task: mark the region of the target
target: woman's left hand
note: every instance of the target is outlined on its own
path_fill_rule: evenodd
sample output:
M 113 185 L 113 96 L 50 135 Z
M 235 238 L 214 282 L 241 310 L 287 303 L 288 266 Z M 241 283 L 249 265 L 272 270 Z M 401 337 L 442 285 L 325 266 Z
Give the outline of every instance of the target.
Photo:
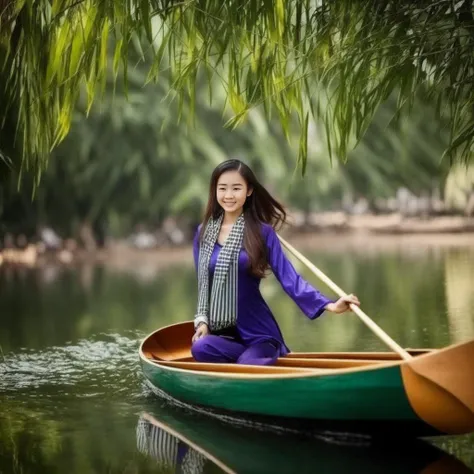
M 328 304 L 325 309 L 330 312 L 338 314 L 343 313 L 350 310 L 350 303 L 360 307 L 360 302 L 357 296 L 351 294 L 339 298 L 336 302 Z

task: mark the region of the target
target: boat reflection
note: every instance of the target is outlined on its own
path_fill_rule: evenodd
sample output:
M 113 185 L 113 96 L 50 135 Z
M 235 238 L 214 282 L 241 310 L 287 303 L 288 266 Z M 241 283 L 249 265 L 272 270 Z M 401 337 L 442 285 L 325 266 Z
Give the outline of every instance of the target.
M 139 419 L 137 429 L 137 447 L 140 452 L 157 460 L 161 468 L 168 472 L 201 474 L 219 471 L 229 473 L 246 474 L 269 473 L 274 474 L 305 473 L 344 474 L 348 473 L 379 474 L 467 474 L 474 472 L 458 459 L 422 440 L 396 444 L 383 445 L 359 438 L 329 441 L 319 439 L 300 433 L 274 432 L 262 431 L 250 426 L 235 426 L 167 405 L 142 414 Z

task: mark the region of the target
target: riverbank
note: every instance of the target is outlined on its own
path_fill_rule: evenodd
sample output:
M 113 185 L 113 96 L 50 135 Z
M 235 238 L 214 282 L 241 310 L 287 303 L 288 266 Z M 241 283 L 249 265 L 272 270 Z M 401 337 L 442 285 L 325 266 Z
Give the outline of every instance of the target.
M 293 222 L 295 222 L 297 228 L 308 228 L 308 230 L 323 232 L 335 232 L 339 233 L 343 232 L 373 234 L 433 234 L 474 233 L 474 217 L 467 217 L 458 215 L 448 216 L 407 217 L 397 213 L 375 215 L 373 214 L 349 215 L 342 212 L 327 212 L 323 213 L 315 213 L 308 217 L 305 224 L 299 224 L 301 217 L 297 216 L 292 217 Z
M 351 251 L 356 252 L 370 253 L 403 247 L 409 247 L 419 251 L 433 247 L 457 247 L 474 246 L 474 219 L 460 216 L 446 216 L 423 219 L 417 218 L 404 218 L 396 214 L 378 216 L 372 215 L 348 216 L 342 213 L 322 213 L 314 215 L 303 224 L 294 216 L 290 216 L 289 225 L 280 231 L 281 235 L 301 250 L 323 250 L 327 252 Z M 141 249 L 131 246 L 126 240 L 108 240 L 106 247 L 92 252 L 79 249 L 72 251 L 65 249 L 55 252 L 44 252 L 32 243 L 24 249 L 4 249 L 0 254 L 0 263 L 27 266 L 34 266 L 50 263 L 69 265 L 86 262 L 104 264 L 112 268 L 123 269 L 136 265 L 143 266 L 166 266 L 192 259 L 191 243 L 187 242 L 178 246 L 167 245 L 148 249 Z

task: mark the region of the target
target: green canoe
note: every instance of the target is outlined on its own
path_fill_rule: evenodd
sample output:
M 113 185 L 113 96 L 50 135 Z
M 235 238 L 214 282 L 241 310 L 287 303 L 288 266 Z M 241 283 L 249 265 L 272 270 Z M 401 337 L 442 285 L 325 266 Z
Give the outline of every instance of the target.
M 319 431 L 329 430 L 390 436 L 401 431 L 408 437 L 474 433 L 474 381 L 472 365 L 474 358 L 474 340 L 437 350 L 411 350 L 412 360 L 401 360 L 397 354 L 384 352 L 348 353 L 293 353 L 279 359 L 275 366 L 251 366 L 232 364 L 197 363 L 192 359 L 190 349 L 193 326 L 191 321 L 165 327 L 146 337 L 140 346 L 139 355 L 144 375 L 156 391 L 182 403 L 205 408 L 210 413 L 214 411 L 251 418 L 265 423 L 309 428 Z
M 329 473 L 334 474 L 358 473 L 369 474 L 467 474 L 473 472 L 456 458 L 424 441 L 414 440 L 404 443 L 379 444 L 362 437 L 346 438 L 344 445 L 331 439 L 324 440 L 293 433 L 262 432 L 248 427 L 225 425 L 215 420 L 164 405 L 141 414 L 137 426 L 137 446 L 140 452 L 154 458 L 165 472 L 191 472 L 195 474 L 218 472 L 249 474 Z

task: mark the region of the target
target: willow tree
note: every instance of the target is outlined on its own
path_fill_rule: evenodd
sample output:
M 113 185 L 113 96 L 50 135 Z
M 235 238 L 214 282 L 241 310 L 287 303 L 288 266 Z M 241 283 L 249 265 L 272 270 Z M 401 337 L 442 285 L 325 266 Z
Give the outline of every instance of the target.
M 371 122 L 379 106 L 393 93 L 398 94 L 397 111 L 408 112 L 420 90 L 437 105 L 438 114 L 450 121 L 449 142 L 445 152 L 450 157 L 467 161 L 471 159 L 474 141 L 474 25 L 472 0 L 400 1 L 360 0 L 183 0 L 0 0 L 0 46 L 2 118 L 16 121 L 17 137 L 22 150 L 22 163 L 29 169 L 40 171 L 47 161 L 50 152 L 68 133 L 73 107 L 85 85 L 90 104 L 100 92 L 108 67 L 127 76 L 127 51 L 132 41 L 153 52 L 155 59 L 148 78 L 153 80 L 160 74 L 164 54 L 169 57 L 171 86 L 182 97 L 194 98 L 197 75 L 205 74 L 211 83 L 218 76 L 227 89 L 228 103 L 234 114 L 227 124 L 235 127 L 245 120 L 251 108 L 262 105 L 269 116 L 276 113 L 286 134 L 293 116 L 298 117 L 300 128 L 300 160 L 303 170 L 306 162 L 310 116 L 322 119 L 325 124 L 328 149 L 343 158 L 360 139 Z M 113 64 L 107 63 L 107 49 L 113 47 Z

